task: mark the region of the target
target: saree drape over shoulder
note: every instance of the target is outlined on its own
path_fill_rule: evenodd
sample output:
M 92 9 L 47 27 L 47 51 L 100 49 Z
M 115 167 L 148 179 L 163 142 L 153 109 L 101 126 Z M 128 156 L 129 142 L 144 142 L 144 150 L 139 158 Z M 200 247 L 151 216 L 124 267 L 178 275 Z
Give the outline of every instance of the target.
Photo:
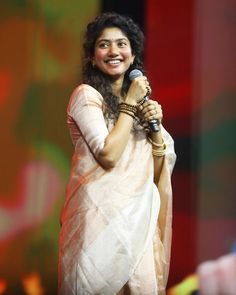
M 164 290 L 167 282 L 170 254 L 172 207 L 171 174 L 175 161 L 174 145 L 171 137 L 161 125 L 161 132 L 167 148 L 160 180 L 157 187 L 153 180 L 154 174 L 152 147 L 147 139 L 147 135 L 144 129 L 132 130 L 126 148 L 115 167 L 108 170 L 103 169 L 96 159 L 97 156 L 103 147 L 107 136 L 112 127 L 105 121 L 102 109 L 103 99 L 99 92 L 87 84 L 83 84 L 76 88 L 71 97 L 68 108 L 68 122 L 70 133 L 75 149 L 73 157 L 70 177 L 67 188 L 67 194 L 61 217 L 59 268 L 59 294 L 67 295 L 82 294 L 95 294 L 116 295 L 129 280 L 149 246 L 153 244 L 158 291 Z

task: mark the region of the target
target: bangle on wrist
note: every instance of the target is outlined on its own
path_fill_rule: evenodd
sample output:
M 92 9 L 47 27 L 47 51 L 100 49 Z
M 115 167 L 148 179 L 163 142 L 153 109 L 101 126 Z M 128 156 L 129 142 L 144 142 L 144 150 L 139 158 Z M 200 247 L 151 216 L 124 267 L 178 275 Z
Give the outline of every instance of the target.
M 119 113 L 123 113 L 130 116 L 134 119 L 135 117 L 134 113 L 126 110 L 120 110 Z
M 166 147 L 166 143 L 165 145 L 164 141 L 160 144 L 159 144 L 155 142 L 148 136 L 148 140 L 152 145 L 152 153 L 154 156 L 158 156 L 160 157 L 165 155 Z
M 137 111 L 137 105 L 128 104 L 128 103 L 123 102 L 119 104 L 120 110 L 126 110 L 131 111 L 135 114 Z
M 137 106 L 135 105 L 128 104 L 124 102 L 123 102 L 119 104 L 119 112 L 122 113 L 126 114 L 132 117 L 133 118 L 135 118 L 135 116 L 137 112 Z

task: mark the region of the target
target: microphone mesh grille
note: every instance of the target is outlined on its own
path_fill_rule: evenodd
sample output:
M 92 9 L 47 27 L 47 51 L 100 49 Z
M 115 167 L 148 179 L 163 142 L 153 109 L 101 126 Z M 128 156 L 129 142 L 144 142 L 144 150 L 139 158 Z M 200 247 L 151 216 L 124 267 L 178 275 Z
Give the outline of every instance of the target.
M 132 70 L 129 74 L 129 78 L 131 81 L 138 77 L 143 76 L 143 74 L 140 70 L 136 69 Z

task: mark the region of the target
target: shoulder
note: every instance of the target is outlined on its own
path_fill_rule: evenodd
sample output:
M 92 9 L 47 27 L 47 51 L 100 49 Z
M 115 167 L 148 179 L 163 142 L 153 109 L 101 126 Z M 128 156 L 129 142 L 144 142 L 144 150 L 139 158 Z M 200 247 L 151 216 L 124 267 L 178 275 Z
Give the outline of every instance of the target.
M 96 98 L 102 100 L 103 100 L 103 98 L 101 94 L 93 87 L 87 84 L 79 84 L 75 89 L 72 94 L 72 96 L 85 96 L 87 98 Z
M 93 87 L 87 84 L 81 84 L 77 86 L 72 93 L 69 103 L 69 108 L 73 105 L 78 103 L 83 105 L 84 104 L 95 104 L 101 106 L 103 102 L 103 98 L 101 94 Z

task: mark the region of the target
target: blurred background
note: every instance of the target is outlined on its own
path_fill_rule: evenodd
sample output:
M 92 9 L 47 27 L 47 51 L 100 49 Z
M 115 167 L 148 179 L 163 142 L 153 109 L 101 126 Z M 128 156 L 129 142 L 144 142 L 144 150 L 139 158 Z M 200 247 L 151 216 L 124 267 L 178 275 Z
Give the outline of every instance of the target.
M 173 176 L 174 210 L 172 256 L 168 288 L 173 287 L 195 272 L 198 265 L 203 261 L 216 259 L 235 250 L 236 246 L 236 94 L 236 0 L 182 0 L 178 1 L 152 0 L 88 0 L 84 1 L 74 0 L 11 0 L 1 1 L 0 18 L 0 203 L 0 294 L 57 294 L 57 273 L 59 217 L 65 194 L 65 187 L 68 179 L 71 155 L 73 150 L 66 124 L 66 107 L 71 93 L 80 81 L 83 34 L 87 23 L 103 11 L 114 11 L 131 16 L 145 32 L 146 38 L 144 59 L 154 98 L 162 104 L 164 112 L 164 125 L 174 138 L 177 157 L 177 161 Z

